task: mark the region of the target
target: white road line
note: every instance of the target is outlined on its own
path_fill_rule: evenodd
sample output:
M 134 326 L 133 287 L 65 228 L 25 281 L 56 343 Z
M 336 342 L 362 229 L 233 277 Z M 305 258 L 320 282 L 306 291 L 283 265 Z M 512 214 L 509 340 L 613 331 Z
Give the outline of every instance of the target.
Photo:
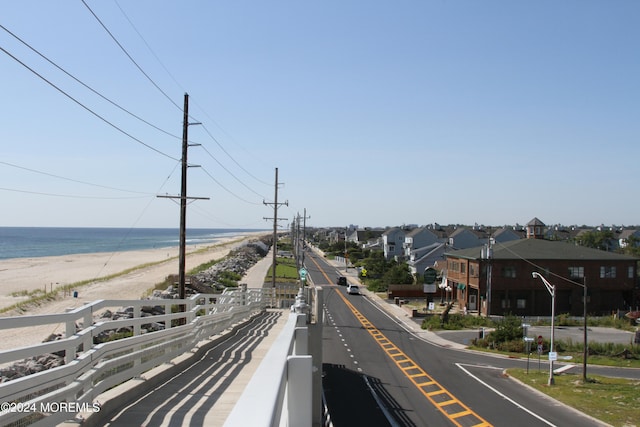
M 462 363 L 455 363 L 456 366 L 468 375 L 501 397 L 544 423 L 549 426 L 556 427 L 554 424 L 543 418 L 520 404 L 507 396 L 490 385 L 480 379 L 464 368 Z M 487 369 L 498 369 L 502 370 L 503 368 L 492 367 L 479 365 L 470 365 L 466 364 L 466 366 L 472 366 Z

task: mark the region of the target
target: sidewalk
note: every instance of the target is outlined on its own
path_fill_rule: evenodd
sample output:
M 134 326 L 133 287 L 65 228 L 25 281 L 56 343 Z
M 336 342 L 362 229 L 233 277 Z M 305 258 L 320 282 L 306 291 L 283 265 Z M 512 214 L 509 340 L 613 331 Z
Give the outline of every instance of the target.
M 248 288 L 262 288 L 265 283 L 265 278 L 272 264 L 273 258 L 273 248 L 269 253 L 255 264 L 246 272 L 240 283 L 246 283 Z
M 266 333 L 255 336 L 248 336 L 247 339 L 253 340 L 256 344 L 252 351 L 243 357 L 242 366 L 236 373 L 237 366 L 229 361 L 220 360 L 211 362 L 221 364 L 218 369 L 222 372 L 226 371 L 225 376 L 233 374 L 233 379 L 220 391 L 214 387 L 204 392 L 208 399 L 204 424 L 208 427 L 217 427 L 222 426 L 275 340 L 280 334 L 289 317 L 289 310 L 268 309 L 272 312 L 281 310 L 282 314 Z M 126 392 L 143 383 L 148 382 L 152 392 L 153 383 L 150 379 L 157 375 L 164 376 L 175 366 L 180 362 L 191 357 L 196 353 L 196 348 L 167 363 L 163 364 L 145 373 L 140 377 L 124 383 L 98 396 L 98 400 L 104 404 L 112 399 L 121 399 Z M 264 279 L 271 264 L 272 259 L 268 254 L 247 271 L 240 283 L 246 283 L 248 288 L 261 288 L 264 283 Z M 203 348 L 211 346 L 224 335 L 220 334 L 198 343 L 197 348 Z M 62 423 L 63 427 L 70 427 L 78 424 L 74 422 Z M 88 425 L 95 425 L 95 422 L 105 421 L 96 419 L 93 423 L 89 422 Z M 173 408 L 174 412 L 182 408 Z M 136 395 L 142 391 L 137 390 Z M 229 329 L 223 333 L 229 333 Z M 89 421 L 91 416 L 85 420 Z

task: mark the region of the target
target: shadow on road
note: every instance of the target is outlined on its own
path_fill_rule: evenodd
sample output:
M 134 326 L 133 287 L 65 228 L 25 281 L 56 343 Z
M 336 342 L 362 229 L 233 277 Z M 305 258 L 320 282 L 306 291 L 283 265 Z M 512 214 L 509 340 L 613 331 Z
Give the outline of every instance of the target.
M 407 416 L 407 409 L 399 406 L 386 390 L 384 385 L 379 379 L 370 377 L 352 370 L 348 369 L 341 365 L 323 364 L 323 388 L 328 409 L 332 422 L 335 427 L 362 425 L 369 427 L 403 426 L 410 427 L 417 426 Z

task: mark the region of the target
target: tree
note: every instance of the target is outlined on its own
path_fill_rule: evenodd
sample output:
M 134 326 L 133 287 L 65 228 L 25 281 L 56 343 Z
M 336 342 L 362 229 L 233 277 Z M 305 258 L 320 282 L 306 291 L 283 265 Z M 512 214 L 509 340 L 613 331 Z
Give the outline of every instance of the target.
M 411 275 L 409 267 L 405 262 L 400 263 L 395 263 L 387 270 L 383 276 L 383 281 L 386 285 L 395 284 L 413 284 L 414 282 L 413 276 Z
M 582 234 L 576 238 L 577 243 L 582 246 L 598 249 L 606 251 L 610 250 L 611 246 L 611 241 L 614 239 L 613 232 L 609 230 L 601 231 L 593 230 L 595 231 L 588 231 Z

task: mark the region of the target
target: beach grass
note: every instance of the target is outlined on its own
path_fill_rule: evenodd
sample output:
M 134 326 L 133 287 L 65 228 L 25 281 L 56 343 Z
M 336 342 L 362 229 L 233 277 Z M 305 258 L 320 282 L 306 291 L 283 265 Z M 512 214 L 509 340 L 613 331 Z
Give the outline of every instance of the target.
M 131 273 L 136 271 L 166 263 L 179 258 L 175 256 L 154 262 L 147 263 L 132 267 L 116 273 L 91 279 L 83 280 L 57 287 L 49 291 L 39 289 L 30 291 L 21 291 L 10 294 L 15 297 L 27 297 L 27 299 L 5 307 L 0 308 L 0 313 L 5 313 L 15 311 L 22 313 L 26 312 L 32 307 L 42 305 L 59 298 L 60 294 L 67 295 L 72 293 L 85 286 L 111 280 Z M 197 249 L 189 253 L 201 253 L 215 248 L 217 249 L 243 241 L 247 237 L 242 237 L 235 239 Z M 205 270 L 210 266 L 221 260 L 213 260 L 192 269 L 192 273 Z M 158 286 L 164 285 L 161 283 L 150 289 L 150 292 Z

